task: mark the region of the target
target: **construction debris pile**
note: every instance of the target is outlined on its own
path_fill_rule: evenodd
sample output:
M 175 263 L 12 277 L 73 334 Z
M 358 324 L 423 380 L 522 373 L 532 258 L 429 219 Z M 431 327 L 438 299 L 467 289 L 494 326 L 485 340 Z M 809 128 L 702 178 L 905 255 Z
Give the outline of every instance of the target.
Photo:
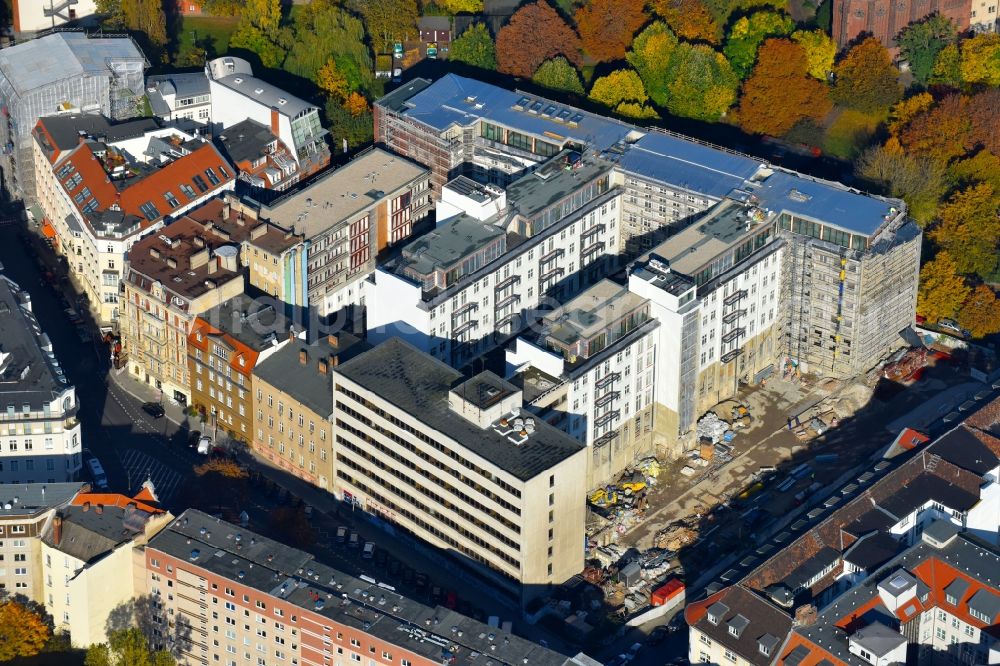
M 732 404 L 730 411 L 730 421 L 722 420 L 715 411 L 708 412 L 697 422 L 696 429 L 699 447 L 688 452 L 689 463 L 680 470 L 681 474 L 688 477 L 694 477 L 698 472 L 698 468 L 707 468 L 711 465 L 715 470 L 732 460 L 734 449 L 732 443 L 736 436 L 736 430 L 749 428 L 752 422 L 752 416 L 746 404 Z
M 904 382 L 912 378 L 919 378 L 920 371 L 928 364 L 928 349 L 923 347 L 899 351 L 890 358 L 890 362 L 883 367 L 883 377 L 891 381 Z
M 669 572 L 676 569 L 678 564 L 674 559 L 676 552 L 662 548 L 653 548 L 641 553 L 631 550 L 623 550 L 619 545 L 609 545 L 591 550 L 591 564 L 583 571 L 583 578 L 601 589 L 608 604 L 617 609 L 623 617 L 650 606 L 650 594 Z
M 588 502 L 597 514 L 604 519 L 593 536 L 594 543 L 613 543 L 616 539 L 643 520 L 648 503 L 647 494 L 650 488 L 656 485 L 661 469 L 659 462 L 651 457 L 642 460 L 620 477 L 617 482 L 598 488 L 589 495 Z

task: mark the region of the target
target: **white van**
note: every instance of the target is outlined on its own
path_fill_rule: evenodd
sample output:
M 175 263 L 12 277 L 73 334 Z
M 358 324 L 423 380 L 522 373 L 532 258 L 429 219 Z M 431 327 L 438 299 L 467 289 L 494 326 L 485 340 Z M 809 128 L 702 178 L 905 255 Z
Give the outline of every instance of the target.
M 87 467 L 95 484 L 98 488 L 103 490 L 108 488 L 108 482 L 106 474 L 100 462 L 96 458 L 92 457 L 87 459 Z

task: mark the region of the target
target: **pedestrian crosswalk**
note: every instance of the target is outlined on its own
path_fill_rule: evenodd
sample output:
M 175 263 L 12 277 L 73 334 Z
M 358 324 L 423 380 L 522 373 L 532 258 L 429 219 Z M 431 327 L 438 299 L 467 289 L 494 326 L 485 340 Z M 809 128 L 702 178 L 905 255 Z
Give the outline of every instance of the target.
M 132 489 L 136 490 L 148 479 L 152 480 L 157 495 L 161 502 L 167 502 L 177 490 L 183 478 L 179 472 L 162 462 L 143 452 L 134 449 L 130 449 L 121 454 L 122 464 L 125 468 L 129 478 L 129 483 Z

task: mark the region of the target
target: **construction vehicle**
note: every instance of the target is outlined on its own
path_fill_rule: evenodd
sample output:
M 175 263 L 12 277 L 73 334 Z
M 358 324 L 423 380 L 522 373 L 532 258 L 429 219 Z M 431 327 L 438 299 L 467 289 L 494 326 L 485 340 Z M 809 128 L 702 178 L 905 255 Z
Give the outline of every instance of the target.
M 630 482 L 625 482 L 619 485 L 619 487 L 623 492 L 627 496 L 638 493 L 646 488 L 646 483 L 643 481 L 628 481 Z
M 618 503 L 618 492 L 611 486 L 604 488 L 600 488 L 590 495 L 589 501 L 592 505 L 600 507 L 606 507 L 613 506 Z

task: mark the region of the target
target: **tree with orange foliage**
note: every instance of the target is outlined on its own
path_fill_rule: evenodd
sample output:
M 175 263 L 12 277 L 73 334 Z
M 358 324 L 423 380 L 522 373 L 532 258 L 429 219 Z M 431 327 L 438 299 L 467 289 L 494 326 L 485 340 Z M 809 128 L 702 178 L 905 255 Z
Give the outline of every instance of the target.
M 1000 156 L 1000 89 L 994 88 L 989 88 L 969 98 L 966 108 L 966 112 L 971 125 L 970 143 L 974 145 L 981 145 L 994 154 Z
M 720 29 L 710 12 L 700 0 L 654 0 L 652 7 L 654 12 L 661 17 L 676 35 L 687 41 L 703 41 L 713 44 L 717 44 L 719 40 Z
M 247 470 L 234 461 L 229 459 L 221 458 L 212 458 L 205 462 L 193 468 L 197 476 L 204 476 L 207 474 L 216 473 L 224 477 L 234 479 L 243 479 L 248 477 Z
M 499 71 L 519 77 L 530 78 L 544 61 L 561 54 L 577 67 L 581 66 L 580 45 L 578 36 L 557 11 L 544 0 L 539 1 L 522 6 L 499 32 L 496 42 L 496 52 Z
M 574 16 L 583 49 L 597 62 L 615 61 L 624 58 L 626 51 L 631 44 L 635 34 L 646 21 L 645 4 L 642 0 L 590 0 L 590 2 L 579 9 Z
M 344 106 L 353 117 L 357 117 L 368 112 L 369 106 L 367 101 L 364 96 L 357 92 L 352 92 L 347 98 L 344 103 Z
M 34 612 L 27 606 L 17 601 L 8 600 L 0 603 L 0 662 L 8 661 L 20 657 L 31 657 L 38 654 L 45 645 L 51 635 L 51 629 L 45 618 Z
M 787 39 L 769 39 L 759 49 L 757 63 L 751 76 L 744 85 L 737 116 L 739 124 L 749 132 L 757 134 L 782 135 L 803 119 L 809 118 L 820 120 L 832 109 L 826 85 L 808 75 L 808 65 L 804 50 L 799 44 Z
M 901 98 L 903 89 L 898 80 L 899 73 L 885 47 L 877 38 L 869 37 L 852 48 L 835 68 L 835 82 L 832 93 L 833 99 L 840 104 L 867 113 L 877 113 L 887 109 Z
M 917 303 L 917 311 L 931 323 L 936 323 L 942 319 L 953 317 L 968 297 L 971 291 L 957 271 L 956 263 L 948 251 L 940 251 L 933 260 L 926 263 L 921 267 Z
M 956 319 L 958 323 L 963 329 L 968 330 L 973 338 L 981 338 L 1000 331 L 1000 303 L 994 290 L 985 284 L 981 284 L 975 288 L 971 295 L 962 305 L 957 314 Z
M 890 110 L 887 128 L 890 134 L 898 139 L 900 133 L 910 121 L 933 106 L 935 101 L 931 94 L 923 92 L 898 102 Z
M 329 95 L 339 101 L 344 100 L 348 94 L 349 84 L 346 77 L 339 69 L 335 60 L 331 57 L 327 61 L 320 69 L 317 74 L 318 86 Z
M 899 134 L 900 143 L 907 153 L 936 160 L 945 163 L 953 158 L 963 155 L 968 149 L 971 135 L 972 125 L 967 113 L 965 99 L 958 95 L 950 95 L 926 111 L 915 116 Z

